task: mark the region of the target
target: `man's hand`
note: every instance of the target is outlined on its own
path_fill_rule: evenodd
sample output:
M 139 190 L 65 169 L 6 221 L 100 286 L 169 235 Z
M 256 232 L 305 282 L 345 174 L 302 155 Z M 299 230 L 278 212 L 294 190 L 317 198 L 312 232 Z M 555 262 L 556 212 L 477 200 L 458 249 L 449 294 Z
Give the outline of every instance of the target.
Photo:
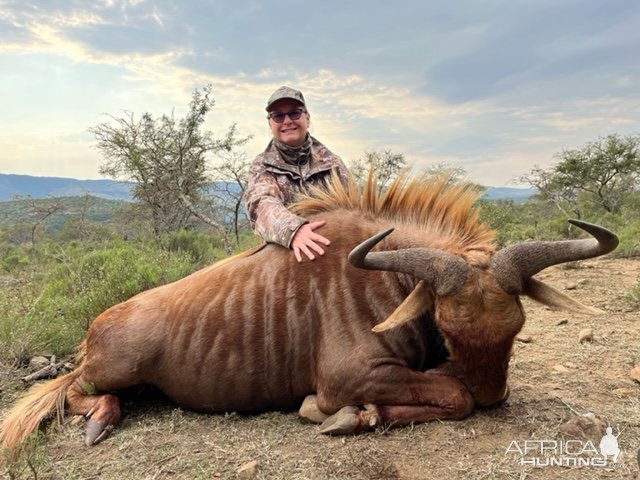
M 319 255 L 324 255 L 324 250 L 321 245 L 327 246 L 330 244 L 330 240 L 314 232 L 317 229 L 325 225 L 326 221 L 322 220 L 305 224 L 297 230 L 292 241 L 291 247 L 298 262 L 302 262 L 302 252 L 311 260 L 315 259 L 314 252 Z

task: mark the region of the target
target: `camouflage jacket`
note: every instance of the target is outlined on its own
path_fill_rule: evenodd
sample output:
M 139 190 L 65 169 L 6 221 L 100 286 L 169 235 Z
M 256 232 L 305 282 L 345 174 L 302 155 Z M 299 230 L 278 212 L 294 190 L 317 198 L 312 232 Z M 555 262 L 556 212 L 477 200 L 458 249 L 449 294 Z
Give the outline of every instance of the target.
M 289 248 L 294 234 L 307 220 L 289 211 L 286 207 L 295 201 L 297 194 L 307 194 L 310 185 L 321 186 L 330 176 L 334 169 L 346 185 L 348 171 L 341 158 L 330 151 L 312 136 L 311 160 L 303 164 L 292 164 L 285 161 L 271 141 L 265 151 L 257 156 L 250 167 L 248 185 L 244 195 L 244 199 L 253 231 L 267 242 L 276 243 Z

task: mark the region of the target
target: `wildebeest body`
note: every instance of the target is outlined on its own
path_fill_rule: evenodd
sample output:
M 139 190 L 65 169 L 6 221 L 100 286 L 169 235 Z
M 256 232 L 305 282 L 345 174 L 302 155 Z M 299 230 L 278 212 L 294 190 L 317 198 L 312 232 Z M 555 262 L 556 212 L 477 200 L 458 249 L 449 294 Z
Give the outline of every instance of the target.
M 410 279 L 395 273 L 360 270 L 347 263 L 347 255 L 360 239 L 368 237 L 382 225 L 354 227 L 356 214 L 348 212 L 334 212 L 322 232 L 333 240 L 324 257 L 298 264 L 289 252 L 275 245 L 268 245 L 252 255 L 218 267 L 209 267 L 181 280 L 144 293 L 110 309 L 96 319 L 86 340 L 85 379 L 102 391 L 116 390 L 139 383 L 148 383 L 157 387 L 180 406 L 200 411 L 221 412 L 232 411 L 249 412 L 295 408 L 307 394 L 317 391 L 319 384 L 357 383 L 358 375 L 385 361 L 418 370 L 425 367 L 427 360 L 427 318 L 379 336 L 371 332 L 371 327 L 388 317 L 414 287 Z
M 120 419 L 119 400 L 112 392 L 138 384 L 153 384 L 181 407 L 206 412 L 253 412 L 297 407 L 305 396 L 316 392 L 319 414 L 330 415 L 344 407 L 362 406 L 366 409 L 330 417 L 325 432 L 351 432 L 380 425 L 395 426 L 431 420 L 465 418 L 476 405 L 492 405 L 508 397 L 507 374 L 513 340 L 525 321 L 520 294 L 551 306 L 598 314 L 531 277 L 549 265 L 602 255 L 617 247 L 617 237 L 601 227 L 572 220 L 596 238 L 556 242 L 534 242 L 515 245 L 496 252 L 494 232 L 480 223 L 472 206 L 478 194 L 465 185 L 450 185 L 446 179 L 405 183 L 400 178 L 382 195 L 371 181 L 362 190 L 351 184 L 346 190 L 337 179 L 324 191 L 296 206 L 306 218 L 327 220 L 320 233 L 333 241 L 324 256 L 298 264 L 291 252 L 272 244 L 215 264 L 176 282 L 144 292 L 104 312 L 93 322 L 83 345 L 83 362 L 71 373 L 34 388 L 9 413 L 0 429 L 0 440 L 11 450 L 48 415 L 62 409 L 89 417 L 86 444 L 99 442 Z M 392 236 L 386 231 L 376 234 L 390 226 L 396 227 Z

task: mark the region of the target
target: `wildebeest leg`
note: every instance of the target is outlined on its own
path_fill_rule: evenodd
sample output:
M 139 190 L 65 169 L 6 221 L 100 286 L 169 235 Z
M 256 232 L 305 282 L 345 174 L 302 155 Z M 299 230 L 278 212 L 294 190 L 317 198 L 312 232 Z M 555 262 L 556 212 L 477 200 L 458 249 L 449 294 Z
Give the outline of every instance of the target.
M 377 406 L 369 404 L 365 406 L 365 410 L 360 410 L 355 407 L 344 407 L 335 414 L 327 418 L 321 425 L 320 433 L 334 435 L 348 434 L 373 429 L 382 425 L 388 428 L 400 427 L 414 423 L 422 423 L 436 419 L 456 419 L 463 418 L 468 415 L 444 417 L 440 408 L 431 406 L 415 406 L 397 405 Z
M 340 410 L 323 421 L 320 427 L 320 433 L 334 435 L 338 435 L 354 433 L 375 428 L 383 423 L 378 407 L 371 404 L 366 404 L 363 410 L 355 406 L 346 406 L 340 409 Z
M 381 423 L 375 406 L 369 404 L 364 406 L 364 412 L 360 412 L 359 406 L 345 406 L 331 416 L 320 410 L 317 404 L 317 395 L 312 394 L 305 397 L 304 401 L 298 412 L 301 417 L 313 423 L 322 424 L 321 433 L 352 433 L 362 425 L 368 424 L 373 427 Z
M 119 399 L 115 395 L 104 393 L 101 394 L 96 391 L 92 384 L 83 382 L 82 376 L 66 391 L 66 403 L 67 409 L 71 414 L 84 415 L 88 420 L 85 439 L 86 446 L 95 445 L 106 438 L 111 430 L 119 421 L 121 416 Z
M 370 404 L 365 406 L 363 413 L 358 406 L 345 406 L 331 416 L 325 413 L 318 407 L 318 403 L 317 395 L 312 394 L 305 397 L 304 401 L 298 412 L 301 417 L 313 423 L 321 424 L 321 433 L 332 434 L 343 434 L 354 433 L 362 429 L 363 426 L 375 427 L 381 423 L 380 417 L 377 413 L 376 407 Z
M 470 414 L 474 406 L 473 398 L 467 389 L 457 378 L 432 372 L 419 372 L 398 366 L 387 366 L 377 369 L 366 379 L 353 379 L 352 383 L 355 388 L 352 393 L 342 391 L 339 397 L 330 398 L 319 387 L 318 406 L 321 411 L 328 412 L 334 411 L 342 405 L 346 405 L 324 421 L 321 427 L 321 433 L 338 434 L 353 433 L 382 425 L 389 427 L 423 422 L 438 419 L 462 419 Z M 364 410 L 352 407 L 354 405 L 366 405 Z

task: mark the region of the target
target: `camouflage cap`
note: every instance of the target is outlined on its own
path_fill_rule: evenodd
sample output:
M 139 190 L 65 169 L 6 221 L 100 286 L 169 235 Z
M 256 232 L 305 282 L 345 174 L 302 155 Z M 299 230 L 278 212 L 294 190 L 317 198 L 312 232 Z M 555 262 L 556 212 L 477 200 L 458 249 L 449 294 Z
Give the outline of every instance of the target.
M 300 103 L 306 107 L 305 99 L 301 91 L 295 89 L 287 86 L 281 86 L 270 96 L 267 102 L 266 111 L 269 112 L 272 104 L 279 100 L 284 99 L 292 99 Z

